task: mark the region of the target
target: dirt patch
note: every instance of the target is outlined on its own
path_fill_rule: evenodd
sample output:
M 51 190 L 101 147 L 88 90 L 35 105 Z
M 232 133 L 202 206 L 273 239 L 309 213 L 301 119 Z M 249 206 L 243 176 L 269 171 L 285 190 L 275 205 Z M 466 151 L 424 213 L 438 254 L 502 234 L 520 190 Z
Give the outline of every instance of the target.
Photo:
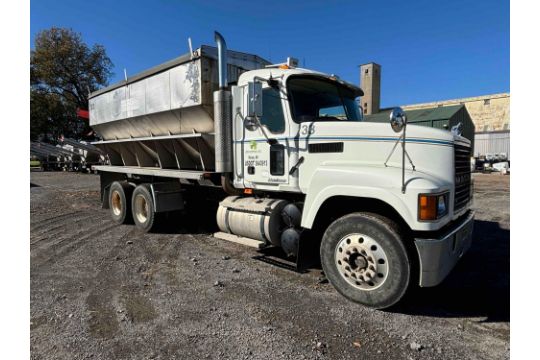
M 96 294 L 88 297 L 86 302 L 88 311 L 91 314 L 88 321 L 89 331 L 93 337 L 109 339 L 113 338 L 119 329 L 118 322 L 115 309 L 114 309 L 109 301 L 109 296 L 102 294 Z
M 142 296 L 136 295 L 126 295 L 123 301 L 126 311 L 126 315 L 129 320 L 136 323 L 150 321 L 156 317 L 156 312 L 153 306 L 150 301 L 146 298 Z
M 313 268 L 303 275 L 256 260 L 260 252 L 210 237 L 213 228 L 203 207 L 188 216 L 172 216 L 167 219 L 169 227 L 157 234 L 143 234 L 132 226 L 116 226 L 110 219 L 108 211 L 100 208 L 99 177 L 87 174 L 31 172 L 31 205 L 31 353 L 33 359 L 203 359 L 207 358 L 252 359 L 453 359 L 507 359 L 509 355 L 509 251 L 510 247 L 509 176 L 475 174 L 475 207 L 477 211 L 473 245 L 446 280 L 437 287 L 416 290 L 399 308 L 389 312 L 371 310 L 347 301 L 328 284 L 322 283 L 320 269 Z
M 42 315 L 43 316 L 37 316 L 31 319 L 30 328 L 31 331 L 36 329 L 47 322 L 47 320 L 46 316 Z

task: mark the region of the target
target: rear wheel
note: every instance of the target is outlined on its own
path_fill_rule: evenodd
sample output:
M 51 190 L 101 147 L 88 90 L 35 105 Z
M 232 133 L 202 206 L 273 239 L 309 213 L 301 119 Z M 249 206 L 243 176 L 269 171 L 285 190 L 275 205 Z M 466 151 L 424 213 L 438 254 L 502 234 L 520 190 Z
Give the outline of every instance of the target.
M 142 185 L 137 186 L 133 192 L 132 199 L 132 213 L 135 224 L 137 227 L 146 232 L 151 231 L 155 224 L 155 209 L 152 197 L 149 186 L 145 184 L 140 184 Z
M 324 272 L 332 285 L 343 295 L 350 300 L 374 308 L 380 309 L 387 308 L 397 303 L 404 295 L 409 285 L 411 274 L 411 263 L 397 226 L 390 220 L 371 213 L 354 213 L 338 219 L 329 226 L 323 237 L 321 245 L 321 260 Z
M 124 182 L 113 182 L 110 187 L 109 192 L 109 205 L 111 216 L 114 222 L 121 224 L 131 223 L 132 220 L 131 215 L 131 208 L 130 203 L 131 195 L 133 188 L 128 184 Z

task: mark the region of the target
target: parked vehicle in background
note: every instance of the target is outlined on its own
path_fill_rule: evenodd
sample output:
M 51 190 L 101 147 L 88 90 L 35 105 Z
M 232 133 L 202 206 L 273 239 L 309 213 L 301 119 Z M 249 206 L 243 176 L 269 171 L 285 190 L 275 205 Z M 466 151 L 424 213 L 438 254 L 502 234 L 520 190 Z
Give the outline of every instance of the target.
M 509 174 L 510 162 L 508 158 L 506 153 L 498 153 L 496 154 L 487 154 L 484 156 L 475 157 L 471 158 L 471 167 L 472 171 L 481 171 L 487 173 L 495 171 L 500 172 L 502 168 L 507 169 L 503 172 L 506 174 Z
M 143 231 L 152 231 L 159 217 L 176 210 L 190 211 L 190 199 L 214 198 L 219 204 L 216 217 L 220 231 L 216 237 L 257 247 L 278 246 L 289 256 L 299 259 L 311 251 L 318 252 L 326 277 L 339 292 L 352 301 L 376 308 L 387 308 L 397 303 L 412 285 L 435 286 L 444 279 L 471 244 L 473 223 L 470 160 L 471 152 L 470 141 L 456 133 L 419 126 L 407 126 L 406 114 L 399 108 L 390 113 L 389 124 L 363 122 L 356 99 L 363 94 L 361 89 L 332 75 L 298 67 L 292 57 L 282 64 L 271 64 L 258 56 L 227 50 L 224 39 L 216 32 L 217 49 L 206 46 L 90 95 L 90 124 L 104 139 L 93 144 L 106 152 L 111 165 L 94 167 L 100 174 L 103 207 L 109 208 L 113 219 L 120 224 L 132 222 Z
M 34 156 L 31 156 L 30 159 L 30 168 L 33 169 L 41 169 L 41 162 L 38 157 Z
M 510 163 L 505 161 L 503 162 L 498 162 L 493 164 L 492 167 L 494 171 L 501 172 L 505 174 L 509 173 L 510 168 L 509 164 Z
M 40 141 L 36 142 L 31 142 L 30 147 L 31 156 L 39 160 L 41 169 L 45 171 L 51 170 L 62 171 L 79 171 L 90 172 L 93 165 L 101 165 L 106 164 L 106 157 L 104 153 L 96 147 L 90 144 L 84 142 L 71 139 L 61 139 L 57 146 Z
M 78 141 L 73 139 L 67 138 L 62 138 L 60 141 L 61 147 L 66 150 L 73 152 L 80 160 L 77 170 L 87 172 L 91 172 L 91 167 L 95 165 L 100 165 L 105 164 L 106 159 L 104 153 L 95 146 L 83 141 Z

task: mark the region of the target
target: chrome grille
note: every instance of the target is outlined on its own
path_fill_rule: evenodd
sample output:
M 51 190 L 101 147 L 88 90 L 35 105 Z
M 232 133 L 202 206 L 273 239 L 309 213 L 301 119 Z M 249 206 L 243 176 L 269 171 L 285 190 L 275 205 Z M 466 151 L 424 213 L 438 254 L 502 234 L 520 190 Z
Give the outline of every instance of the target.
M 454 212 L 461 210 L 470 200 L 471 173 L 470 156 L 470 146 L 466 146 L 457 144 L 454 144 L 455 176 L 455 187 L 454 208 Z

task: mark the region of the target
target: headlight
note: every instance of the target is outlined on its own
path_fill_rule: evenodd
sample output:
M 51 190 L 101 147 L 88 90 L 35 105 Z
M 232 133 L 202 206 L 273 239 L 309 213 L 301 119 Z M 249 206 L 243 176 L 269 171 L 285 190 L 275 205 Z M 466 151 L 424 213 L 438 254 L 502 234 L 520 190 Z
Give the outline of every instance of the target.
M 422 221 L 431 221 L 436 220 L 442 217 L 448 213 L 448 198 L 449 193 L 448 192 L 441 194 L 419 194 L 418 211 L 418 219 Z

